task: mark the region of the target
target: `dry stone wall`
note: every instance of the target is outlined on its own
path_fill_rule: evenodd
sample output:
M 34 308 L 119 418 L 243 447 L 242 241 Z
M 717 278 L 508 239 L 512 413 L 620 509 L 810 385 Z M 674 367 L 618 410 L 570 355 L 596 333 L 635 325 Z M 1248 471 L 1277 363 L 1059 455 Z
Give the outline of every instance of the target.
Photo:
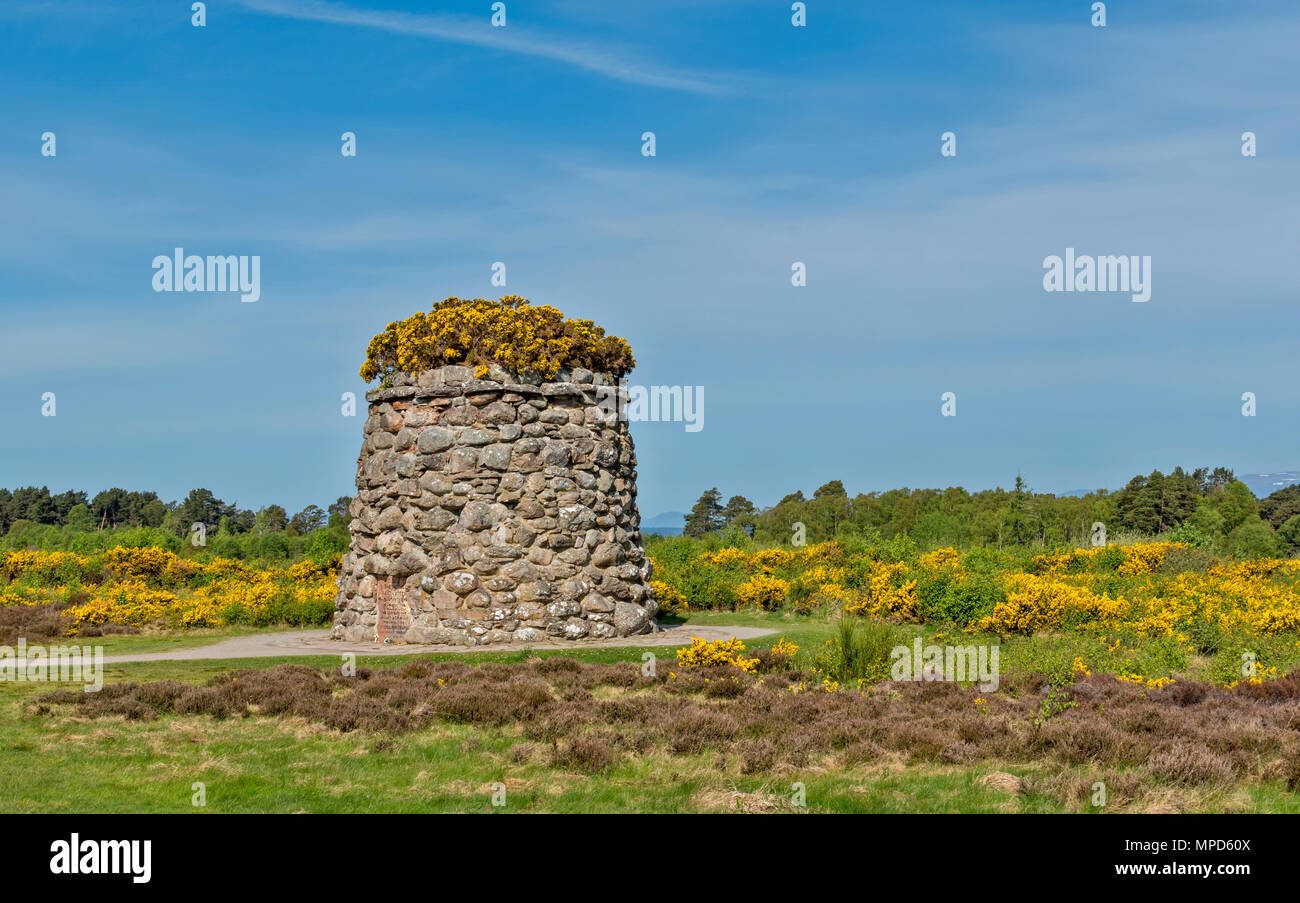
M 528 381 L 494 367 L 481 379 L 469 367 L 449 366 L 395 379 L 395 385 L 367 393 L 369 406 L 351 510 L 351 546 L 342 563 L 332 636 L 349 640 L 473 645 L 624 636 L 653 630 L 657 608 L 649 588 L 650 566 L 642 548 L 636 499 L 636 460 L 626 421 L 613 416 L 616 379 L 586 370 L 560 371 L 552 381 Z

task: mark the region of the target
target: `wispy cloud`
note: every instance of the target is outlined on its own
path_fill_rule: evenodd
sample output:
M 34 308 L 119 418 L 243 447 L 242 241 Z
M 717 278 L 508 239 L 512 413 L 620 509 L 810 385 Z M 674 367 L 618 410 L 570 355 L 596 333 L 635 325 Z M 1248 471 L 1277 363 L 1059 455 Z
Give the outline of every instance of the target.
M 733 89 L 719 76 L 686 71 L 635 61 L 626 49 L 569 39 L 530 27 L 492 28 L 485 17 L 478 19 L 455 16 L 360 9 L 343 4 L 318 0 L 242 0 L 242 5 L 255 12 L 287 18 L 370 28 L 406 35 L 449 41 L 554 60 L 624 82 L 702 94 L 726 94 Z

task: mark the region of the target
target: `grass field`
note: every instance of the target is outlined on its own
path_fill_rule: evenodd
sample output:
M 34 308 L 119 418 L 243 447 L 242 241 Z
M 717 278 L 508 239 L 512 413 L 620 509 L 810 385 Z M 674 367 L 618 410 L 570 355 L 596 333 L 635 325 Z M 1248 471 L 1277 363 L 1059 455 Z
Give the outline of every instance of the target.
M 1180 724 L 1211 717 L 1238 732 L 1213 760 L 1152 766 L 1139 738 L 1098 734 L 1129 711 L 1136 730 L 1161 714 L 1147 697 L 1169 692 L 1110 681 L 1096 690 L 1081 682 L 1075 707 L 1063 705 L 1038 725 L 1042 688 L 1033 681 L 1006 686 L 986 728 L 970 707 L 979 690 L 916 684 L 903 694 L 785 693 L 764 686 L 716 693 L 729 678 L 726 669 L 704 669 L 719 684 L 688 691 L 636 678 L 644 648 L 604 648 L 554 652 L 464 652 L 433 656 L 383 656 L 360 660 L 373 688 L 389 678 L 393 688 L 362 703 L 383 710 L 402 693 L 428 694 L 438 673 L 470 693 L 495 681 L 550 681 L 544 716 L 486 717 L 472 695 L 415 727 L 336 729 L 312 712 L 266 714 L 261 701 L 219 718 L 207 713 L 94 714 L 75 705 L 47 703 L 53 684 L 0 682 L 0 809 L 11 812 L 879 812 L 1300 811 L 1288 765 L 1299 732 L 1252 725 L 1256 702 L 1229 703 L 1226 696 L 1177 709 Z M 105 684 L 175 682 L 197 686 L 247 670 L 244 682 L 302 680 L 302 665 L 328 674 L 340 659 L 326 656 L 108 665 Z M 835 639 L 835 623 L 790 613 L 692 614 L 689 623 L 765 625 L 780 632 L 749 644 L 757 650 L 785 637 L 811 652 Z M 1008 645 L 1002 667 L 1013 676 L 1071 656 L 1069 643 L 1030 636 Z M 129 636 L 131 652 L 176 647 L 176 637 Z M 772 710 L 769 722 L 727 723 L 744 702 L 744 713 Z M 539 663 L 557 657 L 587 663 L 591 676 Z M 968 733 L 971 743 L 933 735 L 943 724 Z M 350 692 L 339 682 L 322 697 L 327 707 Z M 1000 756 L 999 734 L 1020 736 L 1024 741 Z M 1107 805 L 1092 805 L 1097 780 L 1107 784 Z M 1297 712 L 1296 699 L 1283 700 L 1270 713 Z M 209 642 L 230 634 L 214 630 L 184 643 Z M 673 671 L 672 651 L 664 646 L 659 667 Z M 825 734 L 837 724 L 846 725 L 843 736 Z

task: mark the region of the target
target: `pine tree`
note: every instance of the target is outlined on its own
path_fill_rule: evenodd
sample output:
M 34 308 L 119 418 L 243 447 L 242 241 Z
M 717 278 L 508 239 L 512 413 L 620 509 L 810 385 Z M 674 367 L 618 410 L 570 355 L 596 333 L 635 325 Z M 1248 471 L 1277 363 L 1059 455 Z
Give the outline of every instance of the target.
M 723 517 L 723 507 L 721 503 L 721 495 L 718 489 L 714 487 L 704 492 L 686 517 L 684 531 L 687 536 L 699 537 L 718 530 L 725 524 Z
M 752 502 L 745 497 L 737 495 L 730 498 L 722 512 L 722 520 L 724 525 L 728 527 L 736 526 L 744 530 L 752 536 L 755 526 L 755 519 L 759 512 Z

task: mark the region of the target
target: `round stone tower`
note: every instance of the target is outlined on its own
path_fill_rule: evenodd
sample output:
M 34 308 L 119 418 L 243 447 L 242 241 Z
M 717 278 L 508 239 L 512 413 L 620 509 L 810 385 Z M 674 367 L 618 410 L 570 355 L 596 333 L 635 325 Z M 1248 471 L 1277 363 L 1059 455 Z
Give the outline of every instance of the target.
M 551 381 L 531 381 L 491 365 L 481 379 L 468 366 L 447 366 L 413 375 L 397 374 L 391 385 L 368 393 L 369 411 L 356 476 L 357 492 L 351 507 L 351 546 L 342 563 L 332 636 L 349 640 L 473 645 L 624 636 L 654 630 L 657 607 L 648 586 L 650 567 L 642 548 L 636 499 L 636 461 L 616 378 L 584 369 L 560 370 Z

